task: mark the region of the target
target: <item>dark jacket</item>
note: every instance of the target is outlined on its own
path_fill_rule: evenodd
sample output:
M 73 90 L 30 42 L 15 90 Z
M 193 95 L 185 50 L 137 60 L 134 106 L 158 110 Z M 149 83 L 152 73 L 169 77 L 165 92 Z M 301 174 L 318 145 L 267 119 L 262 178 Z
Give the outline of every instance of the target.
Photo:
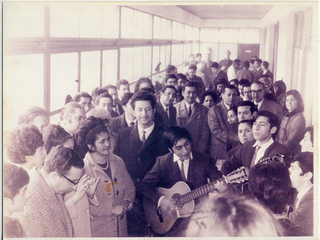
M 156 106 L 156 110 L 161 116 L 163 125 L 159 127 L 162 127 L 166 129 L 169 127 L 177 125 L 176 124 L 176 108 L 171 105 L 170 107 L 169 105 L 169 112 L 170 118 L 168 118 L 168 114 L 167 113 L 163 107 L 160 101 L 161 100 L 158 100 Z

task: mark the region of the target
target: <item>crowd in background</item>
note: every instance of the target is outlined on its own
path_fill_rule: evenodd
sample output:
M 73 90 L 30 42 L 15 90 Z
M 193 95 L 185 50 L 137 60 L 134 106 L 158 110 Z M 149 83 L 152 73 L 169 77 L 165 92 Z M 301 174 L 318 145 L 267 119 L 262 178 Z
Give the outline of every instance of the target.
M 67 96 L 65 105 L 61 111 L 59 124 L 50 124 L 48 113 L 43 108 L 32 106 L 19 115 L 18 126 L 5 136 L 6 152 L 4 167 L 4 233 L 6 237 L 126 237 L 163 236 L 224 237 L 313 236 L 313 157 L 314 137 L 313 126 L 306 128 L 303 99 L 296 89 L 287 90 L 284 81 L 275 81 L 268 62 L 255 57 L 243 62 L 230 59 L 231 52 L 227 50 L 226 58 L 218 62 L 210 61 L 210 54 L 206 54 L 204 61 L 201 54 L 191 55 L 186 64 L 187 73 L 178 73 L 176 66 L 168 65 L 165 70 L 165 78 L 153 81 L 143 76 L 135 83 L 134 93 L 130 93 L 130 83 L 124 79 L 118 80 L 116 86 L 110 85 L 94 88 L 91 93 L 79 92 L 73 97 Z M 216 182 L 216 188 L 200 198 L 202 204 L 196 203 L 196 211 L 181 222 L 177 221 L 171 229 L 161 234 L 151 227 L 142 200 L 149 199 L 154 205 L 155 212 L 159 210 L 167 199 L 157 191 L 158 187 L 171 188 L 179 181 L 192 183 L 198 188 L 210 182 Z M 221 179 L 223 175 L 228 176 L 244 166 L 246 170 L 246 183 L 229 183 Z M 169 199 L 167 204 L 173 209 L 178 208 L 177 203 Z M 163 213 L 158 213 L 160 220 Z

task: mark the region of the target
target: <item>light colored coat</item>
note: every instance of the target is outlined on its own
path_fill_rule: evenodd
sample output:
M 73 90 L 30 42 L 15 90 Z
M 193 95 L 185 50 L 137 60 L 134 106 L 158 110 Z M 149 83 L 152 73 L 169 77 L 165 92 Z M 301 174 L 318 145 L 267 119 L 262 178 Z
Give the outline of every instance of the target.
M 27 238 L 59 238 L 72 237 L 72 226 L 70 218 L 62 196 L 61 194 L 56 194 L 53 190 L 47 183 L 40 171 L 41 167 L 34 167 L 30 172 L 30 181 L 28 187 L 27 194 L 28 200 L 25 206 L 20 222 L 25 232 Z
M 202 105 L 197 102 L 195 102 L 190 119 L 188 114 L 188 110 L 184 101 L 182 101 L 174 105 L 177 111 L 177 118 L 176 125 L 182 127 L 187 128 L 190 133 L 192 137 L 193 143 L 193 149 L 202 153 L 205 153 L 208 147 L 209 141 L 209 128 L 207 120 L 208 116 L 208 109 Z
M 305 131 L 306 126 L 305 119 L 302 113 L 298 113 L 291 116 L 287 116 L 283 117 L 279 130 L 276 140 L 280 143 L 287 147 L 291 152 L 293 154 L 300 152 L 301 147 L 299 143 L 303 139 Z
M 117 217 L 111 213 L 113 206 L 120 205 L 125 200 L 134 201 L 135 197 L 135 187 L 127 171 L 125 164 L 121 158 L 111 153 L 109 155 L 109 161 L 111 169 L 112 180 L 93 159 L 91 153 L 87 153 L 84 159 L 85 165 L 84 169 L 86 174 L 95 178 L 101 177 L 100 178 L 95 194 L 99 200 L 100 205 L 96 206 L 92 204 L 89 205 L 89 209 L 91 217 L 91 231 L 93 237 L 118 237 L 116 236 L 124 237 L 128 236 L 127 229 L 127 223 L 126 214 L 122 217 Z

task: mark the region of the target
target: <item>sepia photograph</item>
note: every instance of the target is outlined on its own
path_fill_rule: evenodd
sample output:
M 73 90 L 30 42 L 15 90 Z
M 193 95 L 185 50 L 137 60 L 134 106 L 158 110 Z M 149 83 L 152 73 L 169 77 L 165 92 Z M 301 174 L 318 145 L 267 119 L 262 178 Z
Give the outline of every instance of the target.
M 319 1 L 213 1 L 207 2 L 185 1 L 2 1 L 2 145 L 2 238 L 150 238 L 190 238 L 208 237 L 235 239 L 260 238 L 319 239 L 319 63 Z

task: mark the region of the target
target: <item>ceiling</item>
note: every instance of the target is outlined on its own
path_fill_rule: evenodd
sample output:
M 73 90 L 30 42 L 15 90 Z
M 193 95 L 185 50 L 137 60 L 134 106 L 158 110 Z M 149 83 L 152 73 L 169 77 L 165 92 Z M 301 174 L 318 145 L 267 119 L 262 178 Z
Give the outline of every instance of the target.
M 188 12 L 203 19 L 262 19 L 274 5 L 179 5 L 177 6 Z

